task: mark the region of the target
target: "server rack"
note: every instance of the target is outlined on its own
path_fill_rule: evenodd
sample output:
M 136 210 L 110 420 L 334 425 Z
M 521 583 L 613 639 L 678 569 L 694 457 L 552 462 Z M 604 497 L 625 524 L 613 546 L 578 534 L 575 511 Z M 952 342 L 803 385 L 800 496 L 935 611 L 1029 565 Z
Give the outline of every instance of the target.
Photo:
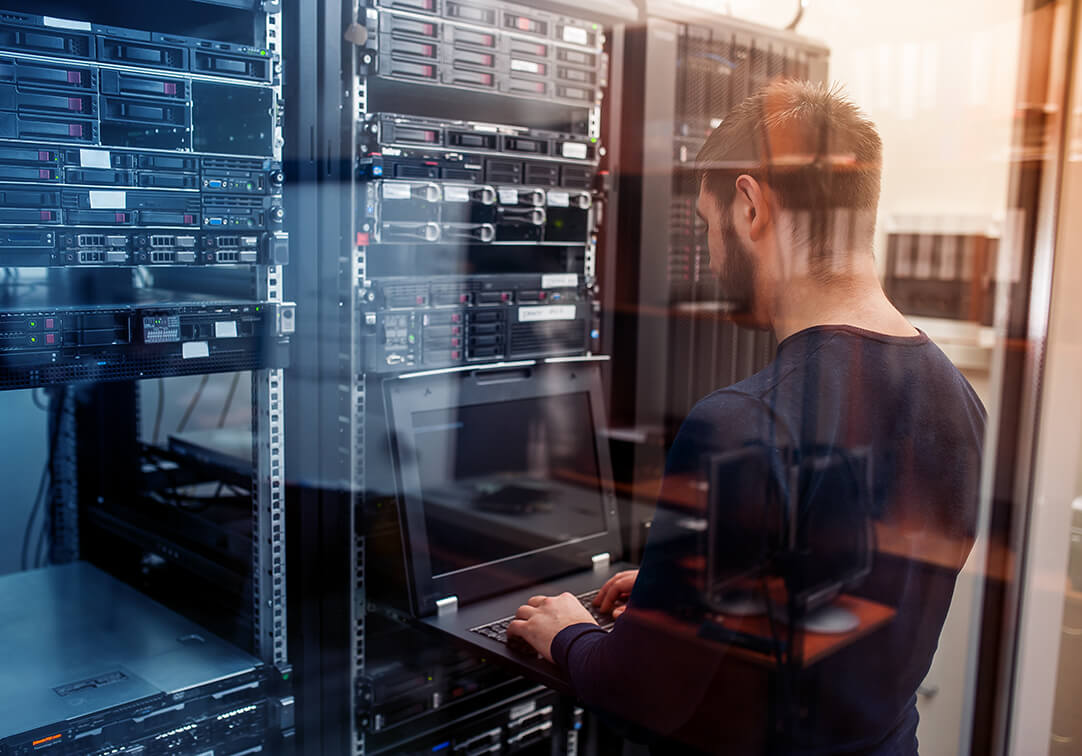
M 392 529 L 395 490 L 386 447 L 380 382 L 408 370 L 456 370 L 509 361 L 594 357 L 600 350 L 595 280 L 604 168 L 602 106 L 612 29 L 635 14 L 618 3 L 585 15 L 558 5 L 449 2 L 321 2 L 312 24 L 287 37 L 289 49 L 312 58 L 319 84 L 304 101 L 296 128 L 287 132 L 287 166 L 305 185 L 297 197 L 319 221 L 310 228 L 318 238 L 315 266 L 290 266 L 300 305 L 293 391 L 309 394 L 290 406 L 291 425 L 319 441 L 290 453 L 291 467 L 301 479 L 290 491 L 298 541 L 321 552 L 324 575 L 291 573 L 319 597 L 297 608 L 296 627 L 304 634 L 300 710 L 304 752 L 361 754 L 466 743 L 506 751 L 576 742 L 575 709 L 549 702 L 537 687 L 415 636 L 370 599 L 388 586 L 372 576 L 375 557 L 368 555 Z M 398 683 L 418 680 L 411 710 L 394 726 L 397 713 L 409 710 L 410 695 L 397 696 Z M 471 339 L 469 328 L 484 315 L 485 338 Z M 314 670 L 343 670 L 314 684 Z
M 56 722 L 6 720 L 0 752 L 113 753 L 204 750 L 290 752 L 295 727 L 286 628 L 283 389 L 295 309 L 282 295 L 282 266 L 289 258 L 282 206 L 282 12 L 278 0 L 200 0 L 157 8 L 138 3 L 10 1 L 0 15 L 0 168 L 4 182 L 0 254 L 6 267 L 17 269 L 25 286 L 5 286 L 0 371 L 4 388 L 46 387 L 49 396 L 49 462 L 45 568 L 3 578 L 5 594 L 55 601 L 55 612 L 40 618 L 42 635 L 66 626 L 69 646 L 87 655 L 39 665 L 55 675 L 73 675 L 52 691 L 75 707 L 100 699 L 81 718 L 75 708 Z M 251 431 L 238 468 L 225 473 L 217 460 L 172 465 L 167 477 L 146 460 L 170 452 L 141 439 L 140 379 L 201 375 L 227 371 L 250 371 Z M 166 506 L 141 514 L 170 475 L 187 483 L 209 480 L 238 487 L 232 533 L 200 514 Z M 129 647 L 213 647 L 213 652 L 187 651 L 186 672 L 153 664 L 98 672 L 96 659 L 125 659 L 120 632 L 129 632 Z M 191 593 L 225 575 L 226 612 Z M 207 653 L 233 660 L 203 680 L 198 670 Z M 13 629 L 36 609 L 32 601 L 12 610 L 4 625 Z M 20 651 L 28 638 L 15 635 L 7 645 Z M 29 696 L 37 679 L 29 674 L 21 683 Z M 100 647 L 88 646 L 80 633 L 102 639 Z M 230 108 L 234 125 L 226 127 L 223 108 Z M 108 615 L 125 608 L 122 624 Z M 160 296 L 149 284 L 172 291 Z
M 696 401 L 713 390 L 746 378 L 770 362 L 775 344 L 770 336 L 740 329 L 724 319 L 725 307 L 710 269 L 704 229 L 694 211 L 698 188 L 693 160 L 707 137 L 735 104 L 775 77 L 825 80 L 829 50 L 798 35 L 677 6 L 647 3 L 645 22 L 627 36 L 626 80 L 643 82 L 641 87 L 628 87 L 624 100 L 620 189 L 619 252 L 603 262 L 611 272 L 604 282 L 613 289 L 608 295 L 607 350 L 614 355 L 614 372 L 623 377 L 611 387 L 613 425 L 628 432 L 618 435 L 624 451 L 615 457 L 627 461 L 616 473 L 637 490 L 654 492 L 664 464 L 664 453 L 682 421 Z M 643 544 L 642 528 L 631 525 L 632 550 L 636 555 Z

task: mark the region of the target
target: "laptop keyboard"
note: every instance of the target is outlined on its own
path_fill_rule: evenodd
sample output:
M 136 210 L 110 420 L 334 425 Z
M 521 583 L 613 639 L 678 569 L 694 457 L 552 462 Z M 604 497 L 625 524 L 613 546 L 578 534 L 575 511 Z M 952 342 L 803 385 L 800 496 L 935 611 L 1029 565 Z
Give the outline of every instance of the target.
M 614 619 L 611 614 L 603 614 L 591 603 L 599 591 L 599 589 L 575 596 L 596 621 L 603 630 L 610 631 L 614 623 Z M 475 628 L 471 628 L 471 632 L 475 632 L 502 643 L 507 643 L 507 627 L 514 619 L 513 615 Z

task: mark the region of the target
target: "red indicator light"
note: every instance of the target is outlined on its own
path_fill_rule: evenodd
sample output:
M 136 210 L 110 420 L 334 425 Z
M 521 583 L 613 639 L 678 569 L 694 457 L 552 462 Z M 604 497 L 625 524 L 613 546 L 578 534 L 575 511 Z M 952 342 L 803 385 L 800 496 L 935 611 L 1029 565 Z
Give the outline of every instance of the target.
M 41 210 L 40 213 L 40 219 L 44 221 L 48 221 L 53 220 L 52 211 L 46 210 Z
M 365 246 L 369 245 L 369 234 L 365 232 L 358 232 L 356 235 L 356 246 Z
M 482 55 L 482 61 L 484 65 L 489 65 L 489 66 L 493 64 L 493 59 L 494 59 L 492 55 Z
M 492 75 L 488 74 L 482 74 L 482 83 L 486 85 L 491 85 L 493 80 Z
M 431 45 L 423 45 L 422 48 L 423 52 L 422 54 L 428 57 L 434 57 L 434 52 L 435 48 Z
M 78 137 L 83 137 L 83 126 L 80 124 L 69 124 L 68 130 L 69 136 Z
M 452 338 L 451 341 L 451 345 L 456 347 L 460 346 L 460 339 L 456 338 Z
M 39 169 L 39 178 L 47 179 L 51 179 L 52 177 L 51 171 L 48 169 Z
M 540 56 L 545 56 L 547 53 L 547 48 L 543 45 L 538 45 L 536 49 L 536 54 Z
M 68 98 L 68 109 L 73 111 L 77 111 L 81 112 L 83 109 L 83 101 L 79 98 Z
M 460 358 L 460 352 L 456 350 L 455 350 L 451 352 L 451 359 L 455 360 L 459 360 Z
M 461 294 L 460 297 L 460 302 L 463 303 L 467 303 L 468 301 L 469 295 L 467 294 Z
M 529 31 L 532 29 L 532 25 L 531 21 L 527 18 L 523 17 L 518 17 L 516 23 L 518 29 L 524 31 Z
M 55 319 L 51 318 L 46 318 L 45 321 L 45 326 L 44 326 L 46 330 L 50 330 L 55 328 Z
M 439 164 L 438 162 L 434 161 L 423 161 L 425 165 L 432 166 L 438 166 Z
M 432 77 L 434 74 L 434 67 L 425 65 L 427 66 L 422 66 L 423 71 L 423 75 L 427 77 Z
M 127 217 L 125 213 L 115 213 L 114 218 L 115 218 L 115 222 L 119 223 L 123 223 L 127 222 Z
M 435 28 L 433 24 L 423 24 L 423 34 L 427 36 L 435 36 Z
M 541 299 L 541 300 L 545 299 L 547 295 L 545 291 L 544 293 L 543 291 L 539 293 L 539 299 Z
M 183 217 L 183 224 L 190 225 L 195 223 L 195 219 L 193 215 L 185 214 Z
M 45 335 L 47 345 L 48 344 L 55 344 L 56 336 L 54 333 L 49 333 Z
M 461 322 L 461 314 L 456 313 L 451 315 L 452 322 L 457 323 Z
M 43 161 L 47 161 L 51 160 L 51 154 L 47 151 L 38 151 L 38 159 Z
M 418 295 L 416 298 L 416 304 L 421 305 L 425 304 L 425 297 L 422 295 Z
M 501 301 L 505 302 L 509 300 L 510 296 L 507 292 L 503 292 L 502 294 L 501 292 Z
M 77 84 L 82 84 L 82 72 L 78 71 L 67 71 L 67 79 L 68 83 Z

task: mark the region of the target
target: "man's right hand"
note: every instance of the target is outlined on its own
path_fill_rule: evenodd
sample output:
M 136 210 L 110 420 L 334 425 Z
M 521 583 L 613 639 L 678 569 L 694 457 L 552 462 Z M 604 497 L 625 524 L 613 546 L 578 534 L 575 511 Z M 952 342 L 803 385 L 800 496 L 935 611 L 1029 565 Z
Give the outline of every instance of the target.
M 624 611 L 638 574 L 638 570 L 626 570 L 618 573 L 609 578 L 593 599 L 593 604 L 598 607 L 601 613 L 612 613 L 614 618 L 619 617 Z

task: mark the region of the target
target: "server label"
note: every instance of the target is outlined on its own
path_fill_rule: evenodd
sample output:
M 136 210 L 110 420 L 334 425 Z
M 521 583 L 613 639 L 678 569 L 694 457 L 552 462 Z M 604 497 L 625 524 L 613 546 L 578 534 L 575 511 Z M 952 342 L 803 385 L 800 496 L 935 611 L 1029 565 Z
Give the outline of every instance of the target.
M 550 305 L 548 306 L 520 307 L 518 313 L 519 322 L 531 322 L 557 320 L 575 320 L 576 308 L 574 305 Z

